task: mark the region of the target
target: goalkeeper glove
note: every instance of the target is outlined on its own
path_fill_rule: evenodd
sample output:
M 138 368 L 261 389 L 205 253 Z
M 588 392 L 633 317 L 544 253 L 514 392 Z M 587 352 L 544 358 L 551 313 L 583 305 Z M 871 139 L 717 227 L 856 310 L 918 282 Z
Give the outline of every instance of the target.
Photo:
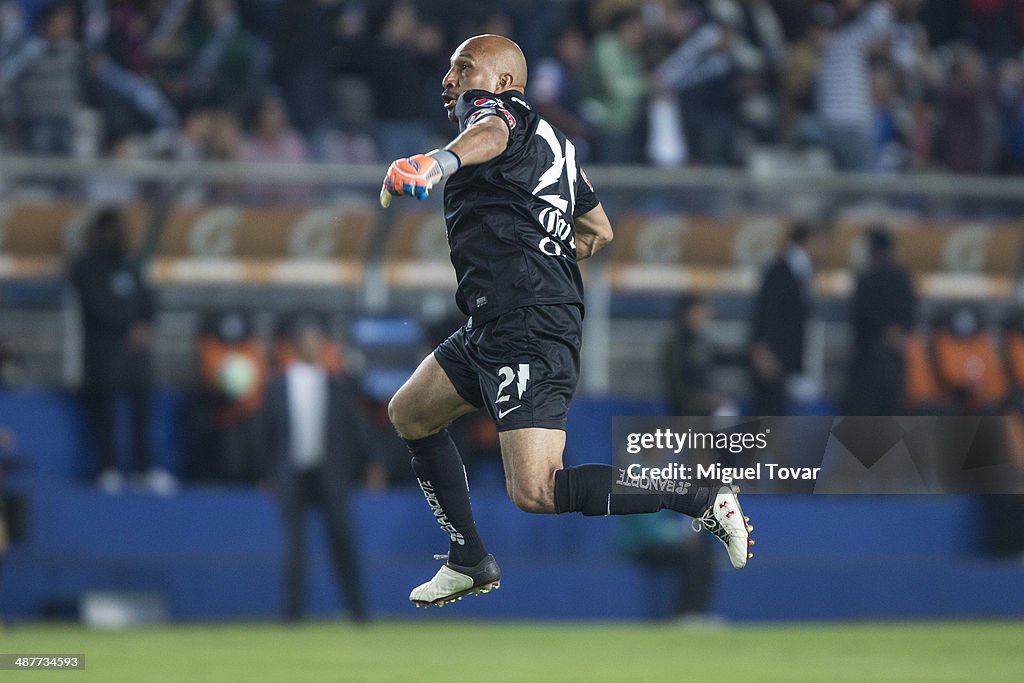
M 386 174 L 380 196 L 380 202 L 383 208 L 389 207 L 392 196 L 411 195 L 421 200 L 426 199 L 431 188 L 441 180 L 457 171 L 462 163 L 455 153 L 448 150 L 434 150 L 426 154 L 420 154 L 393 161 Z

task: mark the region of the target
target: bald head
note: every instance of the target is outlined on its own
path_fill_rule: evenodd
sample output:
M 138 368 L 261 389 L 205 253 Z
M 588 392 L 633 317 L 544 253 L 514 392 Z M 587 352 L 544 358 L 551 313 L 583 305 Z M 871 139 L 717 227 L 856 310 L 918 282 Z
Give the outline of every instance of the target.
M 496 93 L 511 90 L 524 91 L 527 83 L 527 64 L 521 49 L 514 41 L 502 36 L 491 34 L 486 34 L 469 38 L 456 49 L 453 60 L 460 55 L 468 56 L 473 59 L 478 69 L 490 71 L 495 81 L 494 86 L 486 89 Z

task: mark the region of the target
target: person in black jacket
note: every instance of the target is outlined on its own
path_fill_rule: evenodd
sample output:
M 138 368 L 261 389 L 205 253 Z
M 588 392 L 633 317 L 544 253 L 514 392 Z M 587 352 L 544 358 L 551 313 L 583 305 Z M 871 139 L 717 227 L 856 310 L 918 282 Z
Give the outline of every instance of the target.
M 811 226 L 799 222 L 792 230 L 787 244 L 765 271 L 753 312 L 751 336 L 750 357 L 754 395 L 754 414 L 768 416 L 787 415 L 788 407 L 786 385 L 790 378 L 802 372 L 805 343 L 805 326 L 814 301 L 813 268 L 808 251 L 808 243 L 812 236 Z
M 100 467 L 99 485 L 107 491 L 113 492 L 123 487 L 124 479 L 117 466 L 115 402 L 118 393 L 126 393 L 130 400 L 133 416 L 134 469 L 140 476 L 144 473 L 153 489 L 166 493 L 172 491 L 175 484 L 170 474 L 158 468 L 150 468 L 151 461 L 148 437 L 150 411 L 152 322 L 155 309 L 153 292 L 143 276 L 141 263 L 126 248 L 124 227 L 117 210 L 108 208 L 100 210 L 88 229 L 85 249 L 73 267 L 72 276 L 80 298 L 84 333 L 84 374 L 81 396 L 91 425 Z
M 889 232 L 882 227 L 873 227 L 868 233 L 870 264 L 858 281 L 852 303 L 851 320 L 854 338 L 852 359 L 849 369 L 844 411 L 845 415 L 900 415 L 904 384 L 904 352 L 907 334 L 913 327 L 915 320 L 916 298 L 912 283 L 905 270 L 896 263 L 892 254 L 892 240 Z
M 351 379 L 330 377 L 322 362 L 327 337 L 318 322 L 311 318 L 301 318 L 294 324 L 293 331 L 297 359 L 269 384 L 266 407 L 268 422 L 271 488 L 277 493 L 282 512 L 286 533 L 284 620 L 293 622 L 303 616 L 306 590 L 306 512 L 312 506 L 319 506 L 324 512 L 332 563 L 352 619 L 359 622 L 367 618 L 349 509 L 349 488 L 362 465 L 373 453 L 367 427 L 357 407 L 357 391 Z
M 698 296 L 686 296 L 678 305 L 676 315 L 676 327 L 664 351 L 664 369 L 666 384 L 666 392 L 672 414 L 682 416 L 700 416 L 713 414 L 727 403 L 727 399 L 714 390 L 711 376 L 715 360 L 714 348 L 707 337 L 706 329 L 711 319 L 712 312 L 707 303 Z

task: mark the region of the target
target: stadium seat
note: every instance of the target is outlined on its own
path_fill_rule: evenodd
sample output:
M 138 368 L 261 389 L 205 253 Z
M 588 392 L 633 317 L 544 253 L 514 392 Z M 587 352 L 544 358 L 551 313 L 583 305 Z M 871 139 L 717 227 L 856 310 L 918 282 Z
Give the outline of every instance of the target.
M 456 281 L 450 260 L 446 229 L 443 217 L 438 208 L 421 210 L 408 210 L 397 215 L 391 227 L 384 249 L 384 274 L 387 281 L 392 287 L 446 290 L 454 289 Z
M 361 284 L 375 219 L 366 206 L 359 203 L 342 203 L 337 205 L 321 207 L 275 207 L 255 208 L 227 205 L 177 207 L 168 216 L 160 238 L 156 255 L 155 274 L 160 281 L 183 283 L 209 281 L 226 281 L 242 283 L 313 284 L 355 286 Z
M 11 200 L 0 203 L 0 278 L 21 279 L 58 276 L 62 274 L 67 263 L 78 250 L 87 225 L 97 207 L 85 203 L 65 200 L 55 201 Z M 127 227 L 127 237 L 130 247 L 138 246 L 142 234 L 131 222 Z
M 633 214 L 615 220 L 616 237 L 608 251 L 607 275 L 612 288 L 622 291 L 669 292 L 688 291 L 751 291 L 756 285 L 761 266 L 771 258 L 785 237 L 786 220 L 778 217 L 764 216 L 727 217 Z

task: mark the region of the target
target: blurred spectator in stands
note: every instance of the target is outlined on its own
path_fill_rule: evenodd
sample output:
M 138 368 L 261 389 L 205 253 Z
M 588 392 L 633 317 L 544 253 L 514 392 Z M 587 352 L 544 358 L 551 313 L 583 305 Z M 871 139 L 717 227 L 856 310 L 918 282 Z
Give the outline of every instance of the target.
M 5 73 L 7 69 L 4 65 L 10 64 L 11 60 L 15 59 L 30 39 L 22 7 L 16 0 L 3 0 L 0 4 L 0 135 L 0 144 L 5 143 L 7 128 L 14 123 L 17 112 L 13 98 L 9 96 Z
M 906 164 L 906 155 L 902 125 L 906 119 L 899 98 L 899 87 L 898 76 L 894 68 L 889 64 L 878 64 L 871 69 L 871 87 L 873 110 L 873 125 L 872 134 L 873 150 L 872 154 L 873 162 L 871 170 L 887 172 L 899 172 Z
M 146 47 L 152 32 L 154 20 L 158 17 L 153 10 L 162 3 L 156 2 L 146 2 L 142 3 L 131 0 L 110 0 L 108 10 L 108 34 L 106 38 L 106 50 L 110 58 L 122 67 L 140 76 L 150 74 L 153 68 L 153 56 Z
M 585 83 L 589 51 L 584 34 L 578 27 L 569 27 L 557 33 L 551 55 L 542 59 L 530 77 L 530 102 L 540 115 L 568 136 L 576 147 L 578 160 L 589 160 L 594 131 L 591 123 L 583 115 L 581 90 Z
M 1021 36 L 1024 32 L 1024 9 L 1017 0 L 961 0 L 963 19 L 960 32 L 979 47 L 987 63 L 995 63 L 1004 58 L 1017 55 L 1020 50 Z
M 180 122 L 177 112 L 171 103 L 152 81 L 124 68 L 108 57 L 100 53 L 95 53 L 88 58 L 88 103 L 101 111 L 105 132 L 108 140 L 122 138 L 134 134 L 153 134 L 154 139 L 160 146 L 165 148 L 171 145 Z
M 664 350 L 664 375 L 671 414 L 683 416 L 713 415 L 729 408 L 729 401 L 714 389 L 711 376 L 715 362 L 714 348 L 707 336 L 707 329 L 712 317 L 712 310 L 702 298 L 695 296 L 685 296 L 678 305 L 676 313 L 676 326 Z
M 708 5 L 710 15 L 725 29 L 729 51 L 736 65 L 737 115 L 738 123 L 747 136 L 762 142 L 774 142 L 778 141 L 781 116 L 777 99 L 778 88 L 787 50 L 782 26 L 776 11 L 768 0 L 711 0 Z M 741 152 L 738 141 L 736 153 Z
M 379 152 L 385 160 L 407 156 L 410 149 L 426 148 L 430 138 L 432 121 L 445 119 L 438 114 L 441 88 L 440 81 L 448 67 L 444 65 L 443 51 L 446 47 L 443 34 L 433 23 L 421 22 L 414 2 L 402 1 L 394 4 L 388 12 L 380 29 L 378 40 L 370 46 L 369 72 L 376 112 L 374 134 Z
M 3 0 L 0 4 L 0 64 L 5 63 L 16 55 L 29 39 L 29 35 L 25 20 L 23 9 L 17 0 Z
M 738 124 L 740 66 L 731 47 L 735 39 L 732 29 L 709 17 L 704 17 L 656 69 L 657 87 L 679 94 L 688 146 L 695 161 L 702 164 L 716 166 L 733 164 L 736 159 L 735 141 Z
M 608 27 L 595 38 L 588 68 L 588 84 L 584 111 L 587 119 L 595 122 L 599 130 L 596 139 L 595 159 L 607 163 L 635 163 L 641 160 L 644 99 L 647 92 L 647 81 L 641 48 L 646 35 L 640 11 L 623 10 L 613 16 Z
M 831 5 L 819 3 L 811 6 L 806 29 L 788 48 L 780 79 L 782 106 L 782 123 L 785 137 L 801 143 L 824 143 L 824 138 L 815 109 L 816 82 L 822 53 L 831 35 L 831 25 L 835 20 L 835 12 Z
M 754 305 L 751 330 L 750 359 L 754 397 L 754 415 L 777 416 L 788 414 L 788 383 L 802 373 L 804 366 L 805 328 L 815 300 L 813 267 L 809 252 L 810 242 L 813 238 L 811 225 L 799 223 L 793 227 L 786 245 L 765 271 Z
M 300 134 L 291 126 L 283 101 L 275 96 L 269 95 L 261 98 L 256 107 L 255 114 L 248 134 L 240 145 L 239 155 L 241 161 L 258 163 L 265 162 L 281 162 L 300 163 L 308 161 L 307 148 Z M 245 195 L 248 200 L 259 203 L 279 203 L 302 204 L 312 200 L 312 188 L 307 185 L 279 182 L 267 184 L 250 184 L 246 186 Z
M 853 350 L 850 361 L 843 415 L 900 415 L 903 400 L 906 339 L 916 323 L 916 297 L 912 283 L 906 271 L 894 260 L 891 233 L 884 226 L 875 226 L 868 230 L 869 265 L 859 278 L 851 305 L 851 322 L 853 330 Z
M 842 170 L 865 171 L 873 168 L 872 120 L 869 63 L 871 49 L 889 36 L 894 24 L 893 4 L 912 0 L 881 0 L 867 4 L 859 0 L 843 0 L 840 4 L 840 24 L 826 41 L 822 52 L 817 82 L 817 109 L 823 129 L 824 141 L 832 153 L 837 167 Z
M 89 419 L 99 466 L 98 484 L 103 490 L 113 493 L 123 488 L 125 479 L 118 465 L 117 443 L 116 398 L 122 393 L 128 396 L 132 412 L 133 469 L 154 491 L 164 494 L 173 492 L 176 484 L 172 474 L 152 464 L 149 441 L 150 416 L 152 323 L 155 311 L 154 295 L 143 274 L 143 266 L 129 250 L 121 217 L 116 209 L 106 208 L 99 211 L 88 229 L 85 249 L 73 267 L 72 274 L 80 299 L 84 332 L 84 376 L 81 394 L 84 408 Z
M 74 120 L 81 100 L 83 75 L 83 57 L 81 47 L 75 38 L 76 28 L 76 11 L 72 2 L 55 2 L 45 7 L 40 16 L 41 35 L 24 42 L 18 51 L 0 64 L 0 99 L 12 98 L 22 149 L 30 153 L 44 155 L 65 155 L 71 153 L 74 135 Z
M 940 161 L 946 169 L 958 173 L 984 173 L 993 171 L 997 161 L 1000 134 L 998 116 L 994 106 L 992 90 L 988 82 L 987 69 L 980 53 L 972 47 L 962 47 L 956 57 L 951 72 L 951 79 L 942 94 L 941 123 L 938 132 L 937 153 Z
M 333 107 L 332 49 L 335 39 L 335 31 L 341 7 L 337 0 L 286 0 L 278 3 L 271 40 L 274 51 L 274 72 L 292 121 L 311 146 L 319 150 L 334 116 Z
M 197 345 L 200 387 L 191 415 L 189 458 L 189 474 L 191 478 L 244 483 L 252 483 L 258 480 L 264 456 L 264 427 L 262 415 L 269 372 L 264 346 L 253 330 L 251 320 L 244 312 L 232 311 L 207 313 Z
M 327 336 L 316 318 L 299 318 L 294 325 L 294 345 L 297 357 L 271 385 L 268 392 L 267 413 L 269 432 L 271 485 L 280 500 L 286 533 L 284 620 L 293 622 L 303 616 L 306 592 L 306 513 L 311 506 L 319 507 L 324 513 L 333 567 L 352 619 L 358 622 L 367 619 L 349 507 L 350 482 L 366 456 L 374 454 L 374 445 L 368 438 L 367 426 L 357 407 L 357 389 L 347 377 L 331 377 L 322 363 Z M 371 467 L 378 473 L 381 468 L 372 460 Z
M 190 58 L 187 76 L 188 101 L 195 105 L 222 107 L 239 116 L 251 102 L 253 94 L 259 91 L 269 65 L 269 55 L 263 45 L 241 23 L 234 0 L 203 0 L 203 21 L 189 32 Z
M 1019 174 L 1024 172 L 1024 61 L 1009 59 L 1000 64 L 997 73 L 996 93 L 995 97 L 1003 134 L 1004 143 L 1001 170 L 1008 173 Z

